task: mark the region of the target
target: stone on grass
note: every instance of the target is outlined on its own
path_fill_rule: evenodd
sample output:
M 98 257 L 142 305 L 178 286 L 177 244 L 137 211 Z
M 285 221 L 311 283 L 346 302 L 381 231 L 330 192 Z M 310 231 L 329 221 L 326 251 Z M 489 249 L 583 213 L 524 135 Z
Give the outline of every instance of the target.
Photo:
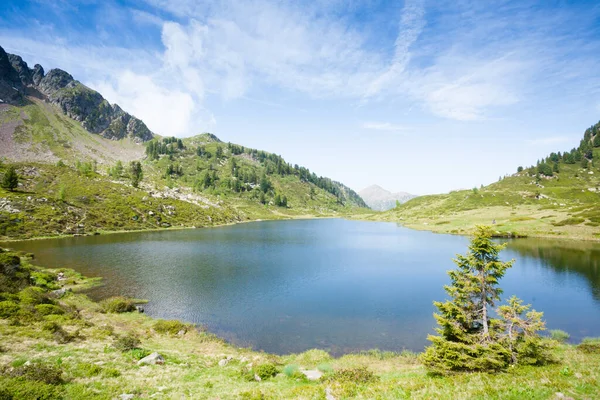
M 306 377 L 308 379 L 312 381 L 315 381 L 320 379 L 323 375 L 323 374 L 321 371 L 317 370 L 301 370 L 301 371 Z
M 145 357 L 138 361 L 138 365 L 153 365 L 157 364 L 162 365 L 165 361 L 164 357 L 157 352 L 155 352 Z

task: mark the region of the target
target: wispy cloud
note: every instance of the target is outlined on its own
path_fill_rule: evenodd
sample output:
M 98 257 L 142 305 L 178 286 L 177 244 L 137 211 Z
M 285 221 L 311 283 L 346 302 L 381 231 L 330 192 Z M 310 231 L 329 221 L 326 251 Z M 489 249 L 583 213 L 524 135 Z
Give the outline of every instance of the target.
M 403 6 L 388 5 L 380 19 L 390 22 L 388 31 L 351 22 L 357 7 L 370 7 L 369 3 L 323 0 L 317 3 L 225 0 L 201 2 L 190 0 L 145 0 L 148 6 L 123 10 L 136 24 L 152 30 L 160 40 L 154 48 L 107 46 L 103 43 L 86 43 L 73 40 L 78 35 L 60 34 L 44 25 L 42 34 L 25 34 L 19 29 L 0 29 L 0 39 L 10 52 L 35 55 L 37 63 L 46 61 L 80 75 L 85 82 L 104 91 L 109 99 L 129 105 L 159 133 L 183 135 L 191 131 L 197 122 L 209 120 L 205 104 L 207 94 L 220 96 L 223 100 L 263 98 L 253 92 L 267 87 L 315 98 L 330 98 L 365 104 L 403 100 L 434 116 L 461 121 L 481 120 L 496 116 L 506 108 L 567 88 L 565 94 L 600 93 L 600 78 L 594 73 L 599 67 L 598 53 L 600 46 L 597 40 L 585 40 L 585 26 L 578 28 L 582 14 L 550 9 L 543 14 L 533 3 L 501 1 L 493 8 L 474 2 L 406 0 Z M 156 113 L 161 106 L 158 97 L 169 99 L 179 111 Z M 396 130 L 384 123 L 364 129 Z M 105 36 L 112 30 L 105 27 L 97 29 Z M 118 10 L 109 9 L 111 15 L 119 15 Z M 138 89 L 133 88 L 131 82 L 138 82 Z

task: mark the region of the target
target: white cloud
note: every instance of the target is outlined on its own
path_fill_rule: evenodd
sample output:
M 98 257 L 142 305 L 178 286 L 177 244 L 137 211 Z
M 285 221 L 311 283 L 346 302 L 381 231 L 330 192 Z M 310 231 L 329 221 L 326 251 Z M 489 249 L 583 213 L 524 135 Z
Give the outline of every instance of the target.
M 195 108 L 194 101 L 191 95 L 177 90 L 171 90 L 157 85 L 150 76 L 142 75 L 127 70 L 117 76 L 115 82 L 101 82 L 93 86 L 111 102 L 119 104 L 123 109 L 141 119 L 155 132 L 167 136 L 181 136 L 189 133 L 189 123 Z

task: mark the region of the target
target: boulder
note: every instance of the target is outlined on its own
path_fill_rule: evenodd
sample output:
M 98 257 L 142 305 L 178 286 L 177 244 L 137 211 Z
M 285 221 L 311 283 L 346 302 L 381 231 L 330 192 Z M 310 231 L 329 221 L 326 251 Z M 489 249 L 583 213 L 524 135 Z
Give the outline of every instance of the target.
M 321 371 L 317 370 L 301 370 L 300 372 L 304 374 L 308 380 L 315 381 L 320 379 L 323 375 L 323 374 Z
M 138 365 L 154 365 L 158 364 L 160 365 L 164 364 L 165 360 L 162 355 L 161 355 L 157 352 L 155 352 L 145 357 L 138 361 Z

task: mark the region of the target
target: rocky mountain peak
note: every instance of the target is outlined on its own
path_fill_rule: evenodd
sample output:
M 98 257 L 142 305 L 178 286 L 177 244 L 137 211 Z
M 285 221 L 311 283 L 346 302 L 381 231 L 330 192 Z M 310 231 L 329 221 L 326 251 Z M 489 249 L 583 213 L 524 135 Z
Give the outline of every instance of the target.
M 65 115 L 81 123 L 84 128 L 90 132 L 114 140 L 130 137 L 135 140 L 144 141 L 150 140 L 155 136 L 141 120 L 125 112 L 117 105 L 112 105 L 99 93 L 91 89 L 74 79 L 72 75 L 62 69 L 52 69 L 46 75 L 42 66 L 37 63 L 32 70 L 20 56 L 6 53 L 4 49 L 0 46 L 0 102 L 16 105 L 22 105 L 27 103 L 27 96 L 32 91 L 38 94 L 47 101 L 58 106 Z

